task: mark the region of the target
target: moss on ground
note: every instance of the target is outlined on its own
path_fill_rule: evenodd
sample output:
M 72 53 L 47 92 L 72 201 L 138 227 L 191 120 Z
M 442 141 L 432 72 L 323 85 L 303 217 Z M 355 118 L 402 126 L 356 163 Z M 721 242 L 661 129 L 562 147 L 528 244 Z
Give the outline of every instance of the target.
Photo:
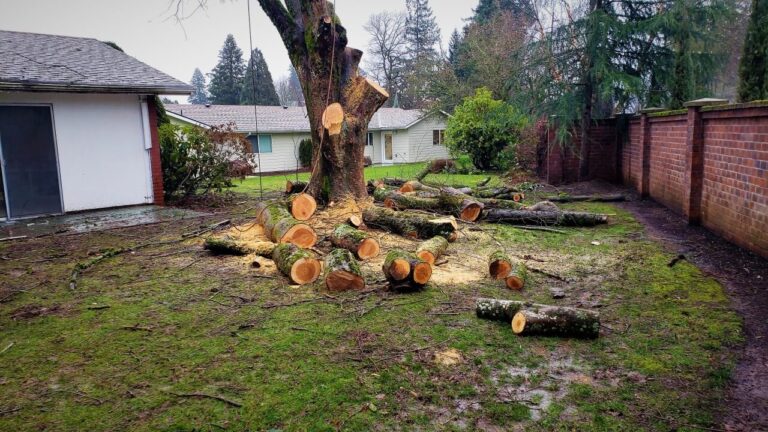
M 66 283 L 74 265 L 107 248 L 120 248 L 148 240 L 173 239 L 190 228 L 157 225 L 75 236 L 47 238 L 0 246 L 1 299 L 14 289 L 26 289 L 0 304 L 0 350 L 13 343 L 0 357 L 0 430 L 268 430 L 413 430 L 471 430 L 486 424 L 510 429 L 518 423 L 528 430 L 694 430 L 712 426 L 734 359 L 733 346 L 741 342 L 740 325 L 719 284 L 685 261 L 669 268 L 670 254 L 645 238 L 640 225 L 625 212 L 609 204 L 579 203 L 567 207 L 615 214 L 610 225 L 587 229 L 563 228 L 564 234 L 521 230 L 504 226 L 483 226 L 507 251 L 534 256 L 533 264 L 554 266 L 565 282 L 534 271 L 523 293 L 507 291 L 496 281 L 487 280 L 471 285 L 431 285 L 423 292 L 401 295 L 381 291 L 323 295 L 322 284 L 293 288 L 286 280 L 262 278 L 236 258 L 207 256 L 195 240 L 118 255 L 83 272 L 73 292 Z M 606 329 L 597 341 L 515 337 L 507 325 L 475 319 L 472 302 L 480 295 L 600 309 Z M 433 362 L 434 353 L 455 347 L 464 356 L 461 364 L 447 367 Z M 194 393 L 214 395 L 242 404 L 241 409 L 215 399 L 178 395 Z M 552 301 L 549 286 L 565 287 L 568 297 Z M 478 250 L 498 249 L 499 243 L 479 245 Z M 458 242 L 448 252 L 460 256 Z

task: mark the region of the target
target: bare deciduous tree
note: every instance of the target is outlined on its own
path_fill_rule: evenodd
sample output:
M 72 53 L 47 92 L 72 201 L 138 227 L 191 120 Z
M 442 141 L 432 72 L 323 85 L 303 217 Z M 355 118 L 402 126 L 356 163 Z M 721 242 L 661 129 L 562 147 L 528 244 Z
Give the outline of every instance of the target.
M 369 51 L 370 55 L 366 63 L 366 68 L 373 77 L 385 87 L 389 94 L 393 96 L 401 92 L 404 84 L 405 55 L 407 50 L 406 29 L 406 15 L 402 12 L 390 12 L 386 11 L 371 15 L 364 28 L 370 34 Z

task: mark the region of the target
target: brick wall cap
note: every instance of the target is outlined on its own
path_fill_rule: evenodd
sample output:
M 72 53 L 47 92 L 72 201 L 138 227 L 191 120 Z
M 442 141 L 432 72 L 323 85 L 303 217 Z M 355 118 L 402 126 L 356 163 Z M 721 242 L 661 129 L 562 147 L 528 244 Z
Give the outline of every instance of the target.
M 668 110 L 666 109 L 668 108 L 656 107 L 648 107 L 639 110 L 639 113 L 644 114 L 659 112 Z
M 725 99 L 711 98 L 703 98 L 684 103 L 684 106 L 689 108 L 692 107 L 698 107 L 718 105 L 726 105 L 729 101 Z

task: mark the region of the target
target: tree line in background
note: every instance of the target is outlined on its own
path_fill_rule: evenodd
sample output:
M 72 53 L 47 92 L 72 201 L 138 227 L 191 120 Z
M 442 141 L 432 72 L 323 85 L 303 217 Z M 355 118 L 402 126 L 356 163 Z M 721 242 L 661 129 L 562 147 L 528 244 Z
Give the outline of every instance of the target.
M 288 105 L 303 105 L 304 98 L 296 72 L 291 68 L 288 77 L 274 82 L 262 52 L 258 48 L 254 49 L 247 64 L 244 62 L 242 50 L 238 47 L 234 37 L 230 34 L 226 39 L 218 55 L 218 63 L 207 77 L 210 81 L 206 85 L 206 78 L 199 68 L 195 69 L 190 83 L 193 88 L 193 92 L 189 99 L 189 103 L 196 104 L 237 105 L 260 105 L 267 106 Z

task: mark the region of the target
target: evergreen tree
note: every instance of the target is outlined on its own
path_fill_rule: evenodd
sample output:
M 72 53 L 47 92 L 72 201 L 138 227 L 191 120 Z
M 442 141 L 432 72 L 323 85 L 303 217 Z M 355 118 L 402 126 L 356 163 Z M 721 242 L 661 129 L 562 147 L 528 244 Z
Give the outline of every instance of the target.
M 517 17 L 527 21 L 535 17 L 535 12 L 530 0 L 480 0 L 478 6 L 474 11 L 473 21 L 481 24 L 487 22 L 496 16 L 503 12 L 510 12 Z
M 695 81 L 691 49 L 691 31 L 686 0 L 679 0 L 676 5 L 675 20 L 677 29 L 675 37 L 676 41 L 675 62 L 671 88 L 670 90 L 671 94 L 669 107 L 673 109 L 679 109 L 683 107 L 686 102 L 693 99 L 695 91 Z
M 242 82 L 241 99 L 241 104 L 248 105 L 276 106 L 280 105 L 280 101 L 276 91 L 272 77 L 262 52 L 256 47 L 252 53 Z M 254 81 L 255 83 L 255 93 L 254 90 Z
M 745 102 L 764 99 L 768 99 L 768 0 L 753 0 L 751 15 L 740 65 L 738 95 L 740 101 Z
M 458 67 L 460 58 L 460 52 L 463 39 L 457 29 L 454 29 L 449 42 L 448 53 L 448 60 L 454 67 L 454 69 Z
M 206 86 L 205 78 L 199 68 L 196 68 L 191 79 L 190 83 L 193 88 L 193 93 L 189 96 L 188 101 L 191 104 L 207 104 L 209 101 Z
M 424 108 L 427 103 L 427 94 L 431 79 L 437 68 L 438 58 L 436 47 L 440 41 L 440 31 L 437 25 L 431 8 L 427 0 L 406 0 L 407 11 L 406 28 L 407 53 L 406 58 L 407 72 L 405 82 L 405 88 L 401 102 L 404 108 Z
M 222 48 L 219 53 L 219 60 L 210 75 L 210 82 L 209 87 L 210 101 L 215 104 L 228 105 L 235 105 L 240 104 L 240 97 L 245 66 L 241 50 L 237 45 L 233 36 L 229 34 L 226 39 Z

